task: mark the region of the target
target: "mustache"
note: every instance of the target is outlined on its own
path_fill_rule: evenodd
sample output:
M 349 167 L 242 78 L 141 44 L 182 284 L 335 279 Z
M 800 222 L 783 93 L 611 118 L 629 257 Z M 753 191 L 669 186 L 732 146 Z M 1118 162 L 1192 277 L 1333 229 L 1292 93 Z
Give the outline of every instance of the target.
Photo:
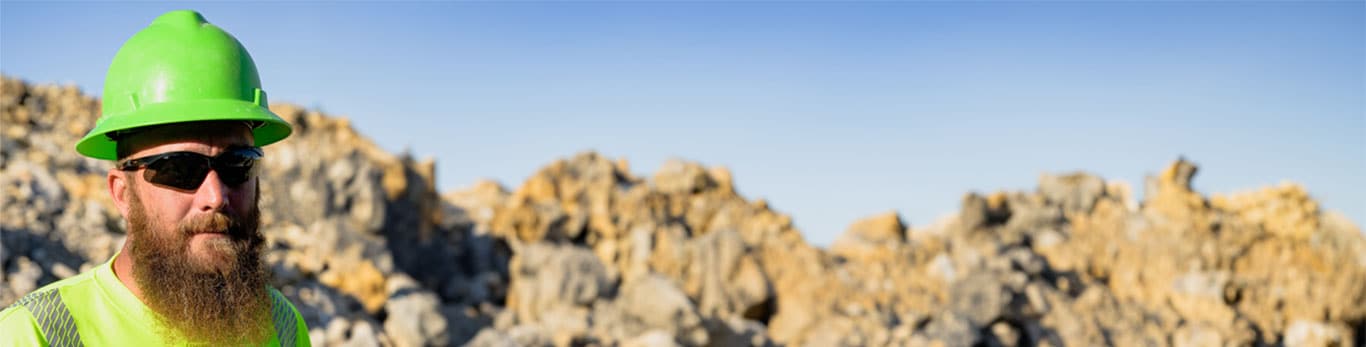
M 177 228 L 183 236 L 192 236 L 197 234 L 210 233 L 222 233 L 235 236 L 239 236 L 243 233 L 241 219 L 220 211 L 217 211 L 210 214 L 197 217 L 180 222 Z

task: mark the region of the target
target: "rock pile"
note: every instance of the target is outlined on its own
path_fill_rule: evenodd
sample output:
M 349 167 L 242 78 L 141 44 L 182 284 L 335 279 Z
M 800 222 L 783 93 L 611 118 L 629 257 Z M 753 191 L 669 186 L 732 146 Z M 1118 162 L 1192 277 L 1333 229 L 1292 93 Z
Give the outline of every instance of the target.
M 285 104 L 271 108 L 295 125 L 296 135 L 268 149 L 261 203 L 276 285 L 300 308 L 317 345 L 632 346 L 1028 346 L 1092 345 L 1199 346 L 1224 345 L 1353 346 L 1366 342 L 1366 237 L 1341 215 L 1321 209 L 1302 187 L 1292 184 L 1207 198 L 1189 188 L 1198 167 L 1181 159 L 1144 182 L 1144 200 L 1137 202 L 1129 185 L 1082 173 L 1041 175 L 1036 191 L 965 194 L 959 214 L 927 226 L 909 226 L 893 211 L 856 221 L 827 251 L 807 244 L 788 216 L 738 194 L 729 170 L 671 160 L 649 177 L 635 176 L 628 163 L 589 152 L 551 163 L 511 191 L 491 181 L 439 195 L 432 162 L 384 152 L 340 119 Z M 5 77 L 0 95 L 0 276 L 0 305 L 7 305 L 29 290 L 105 262 L 122 243 L 124 223 L 108 200 L 103 177 L 109 163 L 81 158 L 70 148 L 98 115 L 98 102 L 69 87 L 33 86 Z

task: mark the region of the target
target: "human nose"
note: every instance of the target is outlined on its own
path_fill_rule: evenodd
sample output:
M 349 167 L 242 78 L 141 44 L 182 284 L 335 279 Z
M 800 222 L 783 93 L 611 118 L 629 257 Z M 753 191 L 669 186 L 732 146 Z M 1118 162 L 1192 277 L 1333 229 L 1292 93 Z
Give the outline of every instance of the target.
M 196 207 L 200 210 L 206 212 L 221 210 L 226 206 L 229 200 L 229 194 L 231 190 L 219 177 L 216 171 L 210 170 L 196 192 Z

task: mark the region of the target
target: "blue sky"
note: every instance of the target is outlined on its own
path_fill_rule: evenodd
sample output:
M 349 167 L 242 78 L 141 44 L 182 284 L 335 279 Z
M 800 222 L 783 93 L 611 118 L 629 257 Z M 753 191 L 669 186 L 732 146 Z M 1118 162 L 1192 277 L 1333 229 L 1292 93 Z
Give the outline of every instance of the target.
M 1083 170 L 1142 189 L 1142 178 L 1183 155 L 1202 166 L 1194 187 L 1207 194 L 1251 189 L 1290 180 L 1303 183 L 1325 208 L 1342 212 L 1360 226 L 1366 214 L 1366 2 L 1028 2 L 750 2 L 284 3 L 4 3 L 0 4 L 0 72 L 38 83 L 72 83 L 98 95 L 106 67 L 121 43 L 164 11 L 191 7 L 236 36 L 252 52 L 272 101 L 297 103 L 351 118 L 358 129 L 386 148 L 438 159 L 438 185 L 447 192 L 486 176 L 513 188 L 545 163 L 588 149 L 629 160 L 636 174 L 651 175 L 665 160 L 675 157 L 729 167 L 743 196 L 767 199 L 774 208 L 791 215 L 811 243 L 827 245 L 854 219 L 895 209 L 915 228 L 956 211 L 964 192 L 1033 189 L 1040 173 Z

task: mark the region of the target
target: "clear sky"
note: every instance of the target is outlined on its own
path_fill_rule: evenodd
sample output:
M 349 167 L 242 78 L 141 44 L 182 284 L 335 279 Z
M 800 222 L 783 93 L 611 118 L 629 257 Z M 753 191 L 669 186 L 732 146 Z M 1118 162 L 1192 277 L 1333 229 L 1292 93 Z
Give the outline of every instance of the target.
M 191 7 L 236 36 L 252 52 L 272 101 L 296 103 L 351 118 L 357 128 L 387 149 L 437 158 L 439 188 L 449 192 L 485 176 L 512 188 L 544 164 L 589 149 L 630 160 L 635 174 L 650 175 L 671 156 L 730 168 L 744 197 L 768 199 L 773 207 L 792 216 L 810 242 L 827 246 L 854 219 L 895 209 L 915 228 L 956 211 L 964 192 L 1033 189 L 1040 173 L 1082 170 L 1129 182 L 1141 193 L 1143 178 L 1183 155 L 1202 166 L 1194 187 L 1203 193 L 1234 192 L 1291 180 L 1301 182 L 1325 208 L 1342 212 L 1359 225 L 1366 220 L 1366 2 L 969 2 L 748 2 L 286 3 L 22 3 L 0 2 L 0 72 L 38 83 L 72 83 L 97 96 L 107 64 L 124 41 L 164 11 Z

